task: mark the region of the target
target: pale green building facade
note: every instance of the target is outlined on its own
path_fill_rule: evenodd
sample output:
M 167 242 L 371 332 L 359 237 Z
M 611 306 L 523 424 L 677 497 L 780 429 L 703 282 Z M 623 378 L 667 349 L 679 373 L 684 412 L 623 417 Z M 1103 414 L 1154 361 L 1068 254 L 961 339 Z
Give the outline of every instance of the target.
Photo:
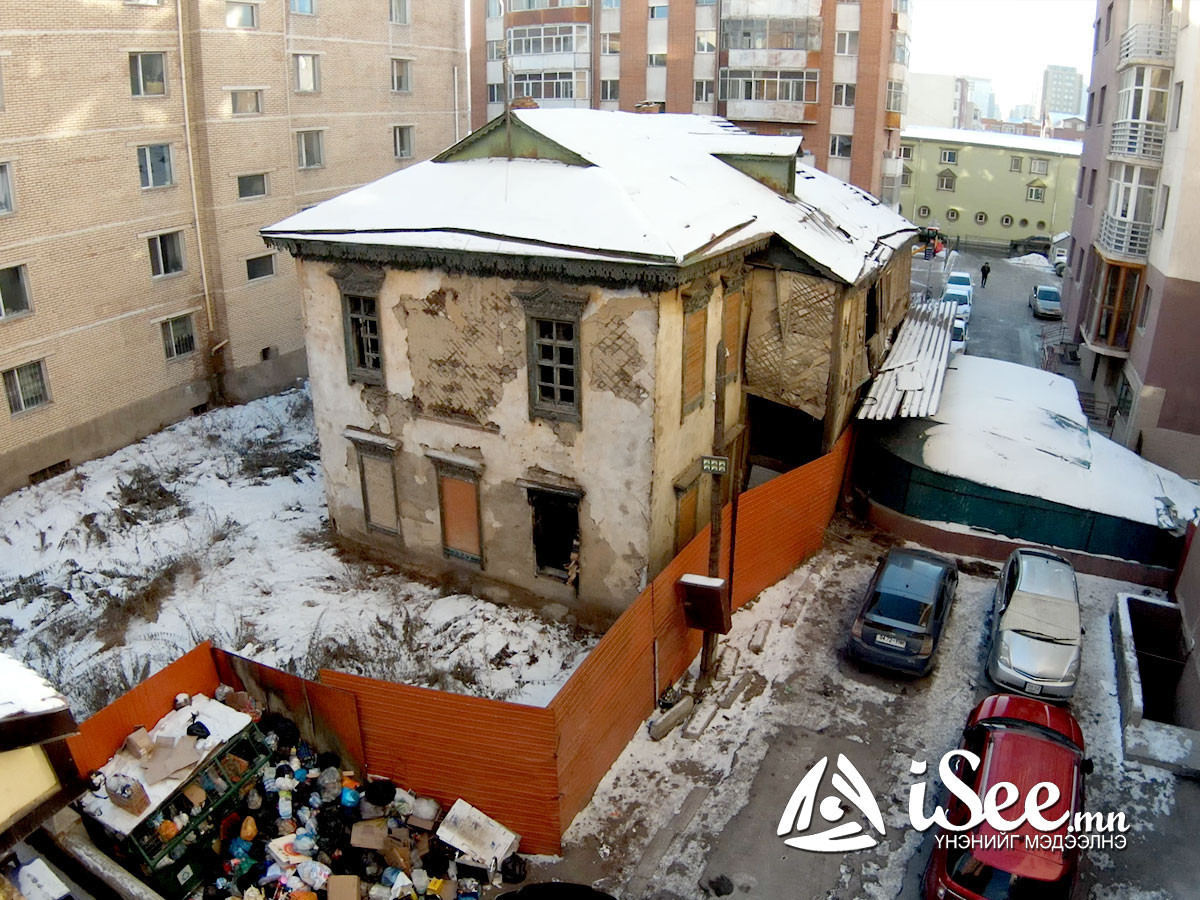
M 901 213 L 919 226 L 937 225 L 944 232 L 969 243 L 1007 245 L 1009 241 L 1034 235 L 1055 235 L 1070 228 L 1079 181 L 1081 142 L 991 132 L 912 126 L 901 131 L 902 173 L 900 195 Z

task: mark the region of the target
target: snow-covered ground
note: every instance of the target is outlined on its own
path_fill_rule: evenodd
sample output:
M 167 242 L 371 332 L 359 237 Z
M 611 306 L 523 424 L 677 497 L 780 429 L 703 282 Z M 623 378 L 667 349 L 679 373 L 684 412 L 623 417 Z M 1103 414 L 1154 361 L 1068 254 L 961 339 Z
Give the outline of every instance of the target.
M 767 881 L 794 878 L 787 895 L 797 898 L 917 896 L 915 885 L 930 839 L 908 826 L 907 797 L 911 759 L 935 760 L 958 743 L 969 710 L 993 688 L 983 675 L 996 566 L 965 559 L 956 601 L 940 650 L 937 670 L 928 678 L 901 683 L 846 662 L 842 649 L 881 547 L 850 528 L 849 539 L 833 544 L 735 615 L 733 632 L 721 644 L 740 650 L 739 671 L 751 672 L 753 688 L 728 711 L 722 709 L 698 740 L 687 740 L 677 731 L 657 744 L 640 730 L 601 784 L 588 807 L 577 816 L 564 840 L 566 854 L 607 854 L 613 870 L 603 885 L 623 897 L 695 897 L 701 882 L 723 873 L 752 897 L 772 896 Z M 788 794 L 804 769 L 780 772 L 769 798 L 755 800 L 755 778 L 775 765 L 768 754 L 782 735 L 798 731 L 812 739 L 859 743 L 878 767 L 877 792 L 889 835 L 876 848 L 845 855 L 827 883 L 821 883 L 814 855 L 791 851 L 771 836 Z M 1096 771 L 1088 781 L 1088 810 L 1123 811 L 1134 826 L 1130 843 L 1152 841 L 1155 824 L 1174 807 L 1174 777 L 1166 771 L 1123 761 L 1108 613 L 1118 591 L 1142 592 L 1141 587 L 1082 574 L 1079 578 L 1086 636 L 1079 688 L 1070 705 L 1083 730 Z M 1142 885 L 1112 884 L 1121 873 L 1112 858 L 1098 853 L 1085 870 L 1085 881 L 1097 885 L 1093 898 L 1143 898 Z M 643 867 L 644 890 L 636 870 L 655 834 L 678 828 L 655 867 Z M 676 814 L 696 787 L 708 792 L 689 822 L 679 822 Z M 763 620 L 773 623 L 761 656 L 748 652 L 749 637 Z M 795 627 L 781 627 L 778 620 L 789 603 L 801 605 Z M 742 871 L 724 868 L 733 856 Z M 757 816 L 748 826 L 738 814 Z
M 446 596 L 391 569 L 339 552 L 330 542 L 309 397 L 302 389 L 191 418 L 107 457 L 83 464 L 64 475 L 0 499 L 0 647 L 25 661 L 67 694 L 78 717 L 89 714 L 203 640 L 310 678 L 322 667 L 535 705 L 547 704 L 597 639 L 574 626 L 464 595 Z

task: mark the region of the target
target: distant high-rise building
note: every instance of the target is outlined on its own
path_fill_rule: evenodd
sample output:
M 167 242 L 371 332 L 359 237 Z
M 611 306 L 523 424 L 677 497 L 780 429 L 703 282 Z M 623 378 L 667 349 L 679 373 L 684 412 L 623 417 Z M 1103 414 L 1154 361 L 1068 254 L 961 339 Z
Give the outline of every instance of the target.
M 1042 115 L 1053 114 L 1078 115 L 1082 108 L 1080 103 L 1084 80 L 1082 75 L 1073 67 L 1050 65 L 1045 68 L 1043 76 L 1040 111 Z
M 908 56 L 909 0 L 860 0 L 852 3 L 823 0 L 790 0 L 786 3 L 717 3 L 713 0 L 650 0 L 649 4 L 614 0 L 470 0 L 472 36 L 471 69 L 473 127 L 478 127 L 503 112 L 506 97 L 528 99 L 546 108 L 574 107 L 720 115 L 751 131 L 766 134 L 800 134 L 815 165 L 896 204 L 899 190 L 899 131 L 905 103 Z
M 1017 123 L 1035 119 L 1033 104 L 1019 104 L 1011 107 L 1007 121 Z

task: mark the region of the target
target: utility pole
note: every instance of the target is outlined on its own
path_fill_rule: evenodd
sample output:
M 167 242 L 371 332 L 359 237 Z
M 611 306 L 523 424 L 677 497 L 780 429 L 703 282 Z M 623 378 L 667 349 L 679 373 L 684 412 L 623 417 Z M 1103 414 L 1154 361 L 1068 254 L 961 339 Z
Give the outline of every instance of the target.
M 728 460 L 724 455 L 724 423 L 725 401 L 726 349 L 723 339 L 718 341 L 716 349 L 714 415 L 713 456 L 707 460 L 705 468 L 711 472 L 710 529 L 710 540 L 708 574 L 709 578 L 720 578 L 722 517 L 721 490 L 722 478 L 727 472 Z M 700 676 L 701 684 L 705 686 L 711 681 L 716 659 L 718 636 L 716 632 L 705 630 L 703 637 Z

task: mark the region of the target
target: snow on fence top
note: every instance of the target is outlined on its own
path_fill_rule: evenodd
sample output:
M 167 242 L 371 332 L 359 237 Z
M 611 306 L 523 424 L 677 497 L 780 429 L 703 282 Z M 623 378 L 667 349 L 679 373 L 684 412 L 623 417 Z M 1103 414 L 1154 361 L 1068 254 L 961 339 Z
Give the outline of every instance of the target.
M 67 708 L 67 701 L 53 686 L 34 671 L 16 659 L 4 653 L 0 653 L 0 719 L 21 715 L 38 715 Z
M 992 487 L 1171 530 L 1197 517 L 1200 512 L 1200 487 L 1090 430 L 1073 383 L 1067 378 L 1038 369 L 983 357 L 957 356 L 948 368 L 938 409 L 927 418 L 904 421 L 882 439 L 889 448 L 911 462 L 937 472 Z
M 882 264 L 915 233 L 915 226 L 861 190 L 807 166 L 796 164 L 795 196 L 780 194 L 718 157 L 795 159 L 801 139 L 750 135 L 717 117 L 665 114 L 653 115 L 578 109 L 513 111 L 517 125 L 533 131 L 582 164 L 537 158 L 454 158 L 420 163 L 306 210 L 261 231 L 266 238 L 301 239 L 381 246 L 641 264 L 657 268 L 688 265 L 776 235 L 834 278 L 853 284 Z

